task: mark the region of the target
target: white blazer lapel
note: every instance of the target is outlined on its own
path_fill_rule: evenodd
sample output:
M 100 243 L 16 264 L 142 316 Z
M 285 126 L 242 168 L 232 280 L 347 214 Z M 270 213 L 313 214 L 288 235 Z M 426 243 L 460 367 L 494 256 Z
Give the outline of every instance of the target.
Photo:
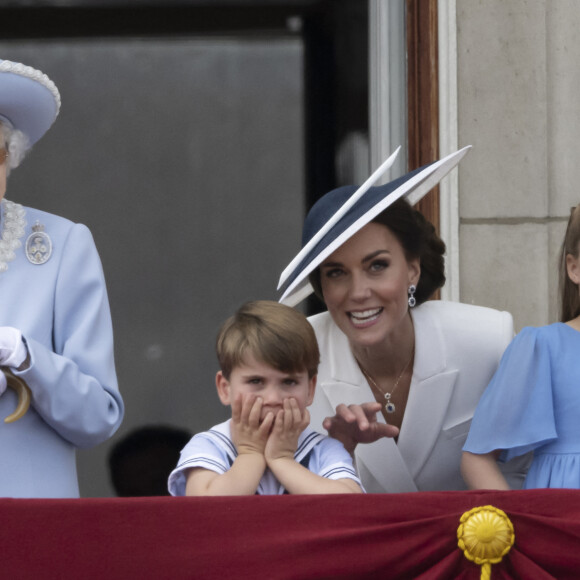
M 357 468 L 362 474 L 366 469 L 379 485 L 375 490 L 369 484 L 365 483 L 366 492 L 383 492 L 387 491 L 392 493 L 416 491 L 416 486 L 397 445 L 392 438 L 384 438 L 372 444 L 358 444 L 355 454 Z M 355 404 L 367 403 L 374 400 L 372 393 L 361 374 L 361 379 L 364 384 L 355 385 L 343 382 L 326 382 L 319 385 L 333 410 L 340 404 L 346 401 Z M 378 413 L 378 421 L 385 423 L 382 415 Z
M 343 334 L 338 330 L 330 343 L 336 346 L 328 354 L 331 379 L 320 383 L 317 388 L 322 391 L 330 406 L 334 410 L 338 405 L 347 401 L 354 404 L 360 404 L 374 401 L 374 397 L 368 384 L 361 372 L 353 356 L 347 341 Z M 367 471 L 378 484 L 376 490 L 365 484 L 366 492 L 402 492 L 417 491 L 416 486 L 401 455 L 400 451 L 393 439 L 385 438 L 371 444 L 359 444 L 355 452 L 357 469 L 361 472 Z M 383 415 L 379 413 L 378 420 L 384 423 Z
M 440 434 L 453 392 L 458 373 L 457 369 L 447 367 L 447 358 L 444 337 L 435 317 L 426 309 L 419 308 L 412 312 L 416 339 L 414 368 L 412 382 L 404 418 L 398 442 L 400 452 L 413 478 L 417 476 L 428 459 L 432 449 Z

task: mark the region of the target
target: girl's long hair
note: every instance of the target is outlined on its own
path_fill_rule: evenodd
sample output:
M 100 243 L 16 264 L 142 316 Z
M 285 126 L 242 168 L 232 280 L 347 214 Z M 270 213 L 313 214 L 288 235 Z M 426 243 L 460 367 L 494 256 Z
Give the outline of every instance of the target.
M 580 295 L 578 285 L 571 280 L 568 275 L 566 260 L 566 256 L 570 254 L 578 259 L 580 242 L 580 205 L 572 208 L 560 254 L 560 268 L 559 275 L 560 297 L 560 322 L 567 322 L 577 317 L 580 313 Z

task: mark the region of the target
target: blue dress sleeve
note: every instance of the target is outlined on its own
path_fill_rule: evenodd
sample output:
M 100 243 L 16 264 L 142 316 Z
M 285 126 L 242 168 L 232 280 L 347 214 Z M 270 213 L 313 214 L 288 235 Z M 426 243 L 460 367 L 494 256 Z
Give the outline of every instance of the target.
M 526 327 L 518 334 L 507 348 L 501 360 L 499 367 L 485 391 L 476 409 L 464 450 L 476 454 L 482 454 L 497 450 L 503 450 L 500 460 L 507 461 L 530 451 L 557 438 L 554 414 L 554 405 L 552 389 L 550 355 L 545 332 L 540 328 Z

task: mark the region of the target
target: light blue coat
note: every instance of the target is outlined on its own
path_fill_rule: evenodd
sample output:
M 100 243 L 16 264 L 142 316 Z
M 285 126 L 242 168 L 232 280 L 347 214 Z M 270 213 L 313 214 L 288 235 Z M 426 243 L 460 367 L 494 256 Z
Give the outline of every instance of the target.
M 114 363 L 112 325 L 102 266 L 91 234 L 86 226 L 35 209 L 25 208 L 27 224 L 21 247 L 16 250 L 16 258 L 8 263 L 8 270 L 0 274 L 0 326 L 11 326 L 21 330 L 31 357 L 30 368 L 15 373 L 25 380 L 32 392 L 32 405 L 24 417 L 13 423 L 4 423 L 3 419 L 14 411 L 17 402 L 15 393 L 9 388 L 0 398 L 0 497 L 79 497 L 76 471 L 75 448 L 95 446 L 111 436 L 121 424 L 124 410 L 122 399 L 119 395 Z M 37 220 L 43 225 L 53 244 L 53 254 L 43 265 L 32 264 L 26 257 L 25 242 Z

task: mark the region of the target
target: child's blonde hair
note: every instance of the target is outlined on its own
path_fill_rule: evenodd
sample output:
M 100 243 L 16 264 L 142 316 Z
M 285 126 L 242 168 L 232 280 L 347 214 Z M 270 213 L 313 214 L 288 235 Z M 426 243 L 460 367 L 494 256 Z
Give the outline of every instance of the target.
M 229 380 L 232 370 L 244 363 L 244 357 L 249 354 L 258 360 L 282 372 L 299 372 L 306 370 L 310 378 L 317 374 L 320 356 L 317 341 L 312 327 L 303 314 L 292 308 L 273 301 L 253 301 L 245 304 L 231 317 L 227 319 L 221 328 L 216 341 L 216 351 L 221 370 L 225 378 Z
M 580 315 L 580 297 L 578 285 L 573 282 L 568 276 L 566 260 L 566 255 L 571 254 L 574 258 L 578 258 L 580 243 L 580 205 L 572 208 L 560 255 L 560 271 L 559 275 L 560 295 L 561 302 L 560 307 L 560 321 L 565 322 L 570 321 Z

